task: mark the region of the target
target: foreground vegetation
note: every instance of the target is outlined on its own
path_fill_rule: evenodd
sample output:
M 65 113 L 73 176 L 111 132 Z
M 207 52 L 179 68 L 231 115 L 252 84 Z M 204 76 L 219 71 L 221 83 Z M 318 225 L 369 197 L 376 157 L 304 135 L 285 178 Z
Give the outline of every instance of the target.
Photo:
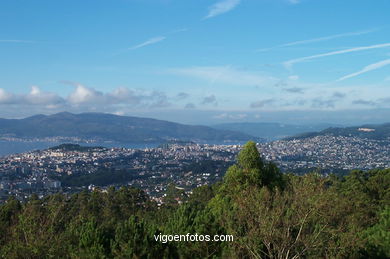
M 195 189 L 189 197 L 172 186 L 168 191 L 164 205 L 160 208 L 141 191 L 133 188 L 110 189 L 106 192 L 99 191 L 78 193 L 70 197 L 58 194 L 39 199 L 33 195 L 25 205 L 12 198 L 0 208 L 0 257 L 5 258 L 303 258 L 390 258 L 390 170 L 353 171 L 343 178 L 332 176 L 326 177 L 313 173 L 302 176 L 283 174 L 272 164 L 264 163 L 261 159 L 254 143 L 249 142 L 238 156 L 237 163 L 229 168 L 222 182 L 212 186 L 205 186 Z M 157 242 L 153 236 L 160 234 L 229 234 L 234 236 L 234 242 Z

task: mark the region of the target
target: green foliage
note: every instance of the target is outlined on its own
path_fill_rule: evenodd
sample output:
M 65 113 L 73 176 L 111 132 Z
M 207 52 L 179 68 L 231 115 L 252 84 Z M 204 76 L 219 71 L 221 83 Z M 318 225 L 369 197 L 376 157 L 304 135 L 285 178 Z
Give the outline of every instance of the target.
M 166 195 L 164 198 L 164 207 L 166 207 L 170 208 L 178 206 L 179 204 L 187 199 L 187 195 L 185 194 L 184 190 L 179 188 L 173 184 L 171 183 L 170 183 L 167 188 Z
M 101 226 L 98 226 L 95 220 L 92 218 L 83 222 L 75 224 L 71 224 L 69 228 L 74 240 L 78 240 L 74 246 L 70 248 L 71 255 L 72 257 L 89 258 L 106 258 L 105 247 L 107 247 L 107 239 L 105 235 L 104 231 Z
M 284 183 L 280 172 L 274 164 L 270 163 L 265 164 L 262 160 L 256 146 L 254 142 L 250 141 L 245 145 L 241 151 L 238 156 L 238 162 L 234 165 L 229 168 L 225 176 L 224 181 L 224 185 L 222 185 L 222 189 L 224 189 L 231 193 L 236 193 L 240 190 L 248 188 L 251 186 L 255 186 L 259 187 L 266 186 L 272 189 L 272 188 L 276 187 L 283 188 Z
M 111 244 L 112 253 L 117 258 L 168 258 L 174 253 L 174 249 L 169 246 L 169 244 L 165 244 L 158 242 L 154 239 L 154 235 L 158 235 L 159 231 L 155 225 L 149 224 L 143 220 L 141 220 L 137 217 L 131 216 L 128 220 L 117 225 L 115 233 L 115 237 Z
M 215 193 L 215 191 L 211 186 L 206 185 L 193 189 L 192 193 L 189 198 L 188 201 L 190 204 L 196 207 L 200 208 L 204 208 L 210 200 L 214 197 Z
M 74 187 L 87 186 L 91 184 L 95 185 L 100 186 L 108 185 L 118 183 L 128 182 L 138 177 L 131 171 L 119 170 L 113 170 L 105 168 L 99 168 L 96 173 L 90 174 L 75 174 L 69 175 L 61 174 L 54 178 L 58 180 L 65 186 Z
M 4 233 L 0 236 L 0 246 L 7 242 L 7 240 L 10 234 L 10 227 L 16 223 L 16 218 L 20 211 L 22 207 L 19 201 L 12 197 L 7 200 L 7 201 L 4 205 L 0 207 L 0 233 Z
M 364 235 L 366 238 L 367 245 L 366 250 L 369 257 L 374 258 L 390 258 L 390 207 L 388 206 L 381 212 L 379 222 L 370 228 L 365 231 Z
M 244 170 L 250 170 L 255 168 L 259 168 L 259 169 L 263 167 L 263 163 L 260 158 L 260 155 L 257 149 L 256 145 L 253 141 L 249 141 L 251 142 L 246 143 L 241 151 L 238 156 L 238 165 Z
M 176 234 L 180 235 L 193 234 L 207 234 L 212 236 L 225 233 L 221 226 L 217 223 L 215 218 L 208 208 L 199 208 L 199 204 L 187 203 L 177 208 L 175 212 L 171 214 L 163 229 L 163 234 Z M 176 245 L 179 254 L 184 258 L 208 258 L 219 255 L 222 253 L 223 246 L 219 243 L 209 242 L 195 242 L 190 245 L 186 242 L 178 242 Z

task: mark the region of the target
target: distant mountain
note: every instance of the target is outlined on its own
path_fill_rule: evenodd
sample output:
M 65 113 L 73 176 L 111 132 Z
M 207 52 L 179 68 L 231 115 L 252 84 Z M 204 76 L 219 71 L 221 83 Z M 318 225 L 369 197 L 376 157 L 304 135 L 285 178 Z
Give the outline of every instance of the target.
M 329 135 L 334 136 L 352 136 L 356 137 L 372 139 L 381 140 L 386 140 L 384 139 L 390 140 L 390 122 L 385 124 L 368 124 L 360 126 L 346 127 L 333 127 L 317 132 L 310 132 L 287 138 L 288 139 L 299 139 L 312 137 L 319 136 Z
M 287 124 L 277 123 L 252 123 L 248 122 L 246 123 L 230 123 L 220 124 L 212 126 L 213 128 L 217 129 L 237 131 L 245 133 L 251 135 L 269 140 L 275 140 L 297 135 L 308 132 L 319 131 L 328 128 L 332 126 L 340 126 L 333 124 L 326 124 L 300 125 Z
M 252 139 L 257 141 L 260 140 L 248 134 L 226 130 L 218 130 L 210 127 L 185 125 L 166 121 L 146 118 L 122 116 L 100 113 L 87 113 L 75 114 L 64 112 L 48 116 L 42 115 L 38 115 L 22 119 L 0 119 L 0 137 L 19 138 L 30 139 L 35 138 L 62 137 L 86 139 L 87 140 L 109 141 L 131 143 L 152 143 L 165 142 L 171 139 L 205 142 L 225 142 L 246 141 Z

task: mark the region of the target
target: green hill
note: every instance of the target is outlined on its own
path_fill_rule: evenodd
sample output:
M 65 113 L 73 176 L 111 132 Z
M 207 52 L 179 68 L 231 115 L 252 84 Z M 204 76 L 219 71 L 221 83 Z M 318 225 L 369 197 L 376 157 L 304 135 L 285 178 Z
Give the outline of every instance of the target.
M 288 139 L 298 139 L 311 137 L 328 135 L 335 136 L 346 136 L 364 138 L 379 140 L 390 140 L 390 123 L 381 124 L 377 125 L 373 124 L 368 124 L 360 126 L 347 127 L 343 128 L 337 128 L 333 127 L 317 132 L 311 132 L 287 138 Z
M 154 119 L 114 115 L 101 113 L 87 113 L 75 114 L 64 112 L 48 116 L 42 115 L 38 115 L 22 119 L 0 119 L 0 136 L 5 136 L 21 138 L 69 137 L 76 137 L 82 139 L 93 139 L 105 141 L 109 141 L 131 143 L 148 143 L 165 142 L 170 139 L 200 141 L 216 141 L 220 142 L 258 140 L 258 139 L 250 135 L 243 133 L 226 130 L 219 130 L 204 126 L 197 126 L 187 125 Z

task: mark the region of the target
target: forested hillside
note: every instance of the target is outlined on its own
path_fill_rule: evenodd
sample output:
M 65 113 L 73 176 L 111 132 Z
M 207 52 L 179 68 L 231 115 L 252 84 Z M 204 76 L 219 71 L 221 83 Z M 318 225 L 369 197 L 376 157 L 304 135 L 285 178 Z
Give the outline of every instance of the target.
M 222 182 L 211 186 L 203 186 L 194 190 L 192 195 L 188 196 L 172 186 L 168 190 L 164 205 L 160 208 L 141 191 L 133 188 L 110 189 L 106 191 L 82 192 L 69 197 L 58 194 L 39 199 L 34 195 L 25 205 L 12 198 L 0 208 L 0 254 L 2 258 L 386 258 L 390 257 L 390 170 L 354 171 L 342 179 L 332 176 L 326 177 L 313 173 L 302 176 L 281 173 L 273 164 L 262 161 L 254 143 L 249 142 L 238 156 L 237 163 L 229 168 Z M 157 242 L 153 236 L 161 234 L 228 234 L 234 236 L 234 242 Z
M 22 119 L 0 119 L 0 136 L 7 138 L 37 139 L 58 137 L 67 138 L 78 138 L 82 140 L 89 140 L 110 141 L 128 143 L 163 143 L 171 139 L 209 141 L 247 141 L 253 137 L 243 133 L 225 130 L 219 130 L 204 126 L 187 125 L 166 121 L 147 118 L 123 116 L 101 113 L 88 113 L 74 114 L 65 112 L 44 116 L 46 115 L 38 115 Z

